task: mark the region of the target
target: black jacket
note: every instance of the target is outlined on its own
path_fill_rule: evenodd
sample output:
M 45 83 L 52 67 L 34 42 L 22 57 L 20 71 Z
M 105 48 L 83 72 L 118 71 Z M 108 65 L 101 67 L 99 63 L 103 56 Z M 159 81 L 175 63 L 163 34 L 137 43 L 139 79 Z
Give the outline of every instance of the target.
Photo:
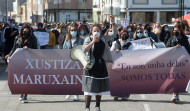
M 10 45 L 14 44 L 14 41 L 17 35 L 19 35 L 18 29 L 17 28 L 13 28 L 13 29 L 9 27 L 10 28 L 6 28 L 4 33 L 4 37 L 6 40 L 5 44 L 9 45 L 10 43 Z M 15 32 L 15 35 L 11 36 L 12 31 L 13 32 Z
M 17 48 L 24 48 L 22 47 L 27 46 L 29 48 L 33 49 L 37 49 L 37 41 L 36 37 L 32 36 L 26 43 L 22 43 L 18 38 L 18 37 L 15 38 L 14 45 L 10 53 L 9 54 L 10 56 L 14 53 Z
M 173 47 L 179 44 L 179 45 L 184 46 L 189 54 L 190 54 L 190 46 L 188 41 L 188 37 L 186 36 L 179 35 L 181 36 L 177 37 L 174 36 L 170 38 L 169 39 L 167 42 L 166 47 Z
M 168 31 L 163 31 L 165 32 L 161 32 L 160 37 L 160 41 L 165 43 L 166 44 L 169 39 L 171 36 L 170 37 L 170 32 Z
M 123 50 L 125 50 L 129 48 L 132 43 L 131 42 L 125 43 L 123 47 L 122 48 L 119 40 L 116 40 L 116 49 Z

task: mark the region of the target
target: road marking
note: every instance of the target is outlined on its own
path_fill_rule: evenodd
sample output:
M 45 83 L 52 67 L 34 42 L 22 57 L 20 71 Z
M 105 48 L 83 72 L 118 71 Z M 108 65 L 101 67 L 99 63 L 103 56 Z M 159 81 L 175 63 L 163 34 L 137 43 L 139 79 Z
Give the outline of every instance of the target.
M 142 99 L 146 99 L 146 96 L 143 94 L 140 95 Z
M 148 104 L 144 104 L 144 107 L 145 111 L 150 111 L 150 108 Z
M 0 92 L 0 95 L 6 95 L 10 93 L 7 92 Z

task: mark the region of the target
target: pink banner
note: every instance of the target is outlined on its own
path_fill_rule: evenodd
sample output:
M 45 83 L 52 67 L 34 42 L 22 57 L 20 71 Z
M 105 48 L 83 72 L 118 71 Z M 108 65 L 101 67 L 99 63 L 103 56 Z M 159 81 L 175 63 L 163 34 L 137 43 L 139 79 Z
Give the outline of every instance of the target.
M 190 72 L 189 55 L 186 50 L 182 47 L 180 48 L 171 48 L 153 49 L 130 51 L 121 51 L 118 53 L 113 53 L 114 64 L 107 64 L 110 80 L 111 91 L 111 95 L 116 96 L 121 95 L 119 96 L 123 96 L 127 94 L 141 94 L 162 93 L 185 92 L 186 87 L 190 77 L 189 72 Z
M 50 49 L 40 50 L 34 50 L 28 49 L 30 50 L 17 49 L 16 51 L 11 58 L 9 63 L 8 66 L 8 84 L 12 94 L 38 94 L 65 95 L 69 94 L 70 95 L 83 94 L 81 85 L 82 79 L 83 66 L 81 65 L 79 61 L 72 61 L 70 57 L 70 50 L 54 50 Z

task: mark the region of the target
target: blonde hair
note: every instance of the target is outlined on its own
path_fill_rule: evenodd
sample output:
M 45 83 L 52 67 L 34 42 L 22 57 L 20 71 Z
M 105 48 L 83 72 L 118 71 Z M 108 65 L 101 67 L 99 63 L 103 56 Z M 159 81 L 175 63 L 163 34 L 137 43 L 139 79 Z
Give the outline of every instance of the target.
M 70 25 L 68 26 L 67 27 L 66 32 L 66 36 L 65 40 L 71 40 L 72 37 L 70 33 L 71 29 L 72 26 Z

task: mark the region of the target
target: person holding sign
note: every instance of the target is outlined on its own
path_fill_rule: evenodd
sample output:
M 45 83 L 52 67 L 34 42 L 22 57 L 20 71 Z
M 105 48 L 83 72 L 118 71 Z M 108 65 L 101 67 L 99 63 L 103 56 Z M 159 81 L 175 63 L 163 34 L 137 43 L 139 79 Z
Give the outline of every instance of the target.
M 190 46 L 188 41 L 188 37 L 186 36 L 185 35 L 184 31 L 181 25 L 175 25 L 172 30 L 171 33 L 171 38 L 169 38 L 168 43 L 167 41 L 166 47 L 177 47 L 177 48 L 181 46 L 184 46 L 189 54 L 190 54 Z M 172 102 L 175 103 L 179 101 L 180 101 L 179 98 L 179 92 L 174 92 L 172 98 Z
M 132 50 L 132 44 L 129 40 L 129 32 L 127 30 L 123 29 L 119 34 L 119 39 L 113 42 L 113 44 L 110 50 L 111 51 L 115 51 L 116 53 L 120 51 L 121 50 Z M 127 100 L 129 98 L 130 94 L 128 95 L 120 97 L 122 96 L 120 96 L 114 97 L 115 102 L 116 101 L 120 98 L 123 100 Z
M 15 38 L 14 45 L 10 53 L 8 55 L 7 54 L 5 58 L 7 59 L 7 62 L 9 62 L 10 56 L 15 52 L 17 48 L 22 48 L 26 50 L 30 48 L 33 49 L 37 49 L 37 41 L 36 37 L 32 36 L 32 34 L 31 27 L 27 26 L 24 26 L 21 30 L 20 36 Z M 26 103 L 28 102 L 27 98 L 27 94 L 22 94 L 19 99 L 21 102 L 22 103 Z
M 122 32 L 119 33 L 119 39 L 113 42 L 113 44 L 110 50 L 110 51 L 114 51 L 119 52 L 119 50 L 124 50 L 128 49 L 131 50 L 132 48 L 131 44 L 128 39 L 129 38 L 129 34 L 127 30 L 124 29 L 120 31 Z
M 93 66 L 90 70 L 84 70 L 82 81 L 82 91 L 84 92 L 85 98 L 86 111 L 90 111 L 90 109 L 91 97 L 94 96 L 96 97 L 96 111 L 101 111 L 100 108 L 101 95 L 110 94 L 110 89 L 108 73 L 105 62 L 113 62 L 109 47 L 107 43 L 109 41 L 116 35 L 116 29 L 114 24 L 113 29 L 113 33 L 110 33 L 110 35 L 101 35 L 101 28 L 99 24 L 93 24 L 91 29 L 92 35 L 91 35 L 88 37 L 86 37 L 84 42 L 83 47 L 84 53 L 92 60 L 94 57 L 95 61 L 95 62 Z M 114 21 L 114 17 L 110 15 L 111 21 Z

